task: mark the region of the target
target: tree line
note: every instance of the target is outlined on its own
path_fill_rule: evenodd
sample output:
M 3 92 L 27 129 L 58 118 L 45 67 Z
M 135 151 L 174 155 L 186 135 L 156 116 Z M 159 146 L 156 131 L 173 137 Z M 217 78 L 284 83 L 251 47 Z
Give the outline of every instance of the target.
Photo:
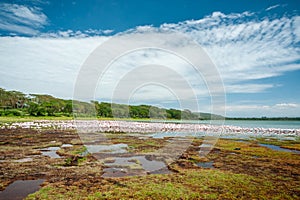
M 57 98 L 49 95 L 35 94 L 27 94 L 17 91 L 7 91 L 4 89 L 0 88 L 0 116 L 71 116 L 75 115 L 81 117 L 95 116 L 109 118 L 142 118 L 165 119 L 182 119 L 191 120 L 202 119 L 199 114 L 193 113 L 189 110 L 167 109 L 157 107 L 148 105 L 128 105 L 94 101 L 87 102 L 68 100 Z
M 72 112 L 72 100 L 66 100 L 53 97 L 49 95 L 33 94 L 25 94 L 21 92 L 17 91 L 7 91 L 4 89 L 0 88 L 0 116 L 58 116 L 71 116 Z

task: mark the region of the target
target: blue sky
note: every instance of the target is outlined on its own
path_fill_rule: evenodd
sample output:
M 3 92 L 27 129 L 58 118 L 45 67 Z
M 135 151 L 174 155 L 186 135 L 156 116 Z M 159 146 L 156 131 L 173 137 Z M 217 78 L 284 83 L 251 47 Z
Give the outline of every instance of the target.
M 48 93 L 58 97 L 67 98 L 72 98 L 75 81 L 81 66 L 95 48 L 115 35 L 136 32 L 143 34 L 150 31 L 175 31 L 181 33 L 197 42 L 205 51 L 215 64 L 222 78 L 226 92 L 226 112 L 228 116 L 256 117 L 267 116 L 286 116 L 293 117 L 300 116 L 300 43 L 300 5 L 299 1 L 185 1 L 98 1 L 94 0 L 86 1 L 44 1 L 40 0 L 10 1 L 3 0 L 0 4 L 0 87 L 10 90 L 19 90 L 26 93 Z M 168 107 L 178 107 L 174 100 L 164 104 L 169 97 L 156 98 L 158 102 L 140 97 L 155 96 L 154 92 L 160 93 L 154 89 L 145 96 L 145 90 L 140 90 L 141 94 L 136 96 L 136 103 L 151 103 Z M 200 110 L 209 112 L 209 95 L 199 88 L 195 88 L 201 102 Z M 109 100 L 108 97 L 99 93 L 97 99 Z M 167 63 L 161 56 L 157 56 L 153 61 L 157 60 Z M 130 63 L 130 56 L 120 67 Z M 135 56 L 136 60 L 146 59 Z M 177 71 L 184 73 L 183 68 Z M 163 95 L 166 91 L 160 91 Z

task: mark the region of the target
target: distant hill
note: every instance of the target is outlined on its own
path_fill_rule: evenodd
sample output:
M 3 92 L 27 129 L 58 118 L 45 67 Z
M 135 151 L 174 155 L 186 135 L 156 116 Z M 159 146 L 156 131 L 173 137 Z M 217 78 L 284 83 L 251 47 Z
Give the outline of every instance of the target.
M 149 118 L 156 119 L 173 119 L 180 120 L 178 119 L 189 120 L 236 120 L 295 120 L 300 121 L 300 117 L 288 118 L 290 117 L 263 117 L 259 118 L 255 117 L 244 118 L 224 117 L 223 116 L 209 113 L 199 112 L 192 112 L 189 110 L 168 109 L 147 105 L 128 105 L 94 101 L 89 102 L 85 102 L 74 100 L 69 100 L 57 98 L 50 95 L 40 94 L 27 94 L 17 91 L 10 91 L 0 88 L 0 116 L 75 116 L 85 117 L 94 116 L 105 118 L 124 118 L 145 119 Z
M 223 120 L 225 119 L 224 116 L 213 114 L 210 113 L 194 112 L 194 114 L 198 115 L 201 120 L 211 120 L 209 119 L 216 120 Z
M 194 113 L 189 110 L 168 109 L 147 105 L 129 105 L 101 102 L 95 101 L 87 102 L 68 100 L 57 98 L 50 95 L 38 94 L 27 94 L 17 91 L 7 91 L 4 89 L 0 88 L 0 116 L 71 116 L 75 115 L 83 117 L 94 116 L 96 111 L 97 117 L 104 117 L 109 118 L 113 117 L 122 118 L 142 118 L 165 119 L 171 119 L 198 120 L 221 119 L 224 117 L 208 113 Z

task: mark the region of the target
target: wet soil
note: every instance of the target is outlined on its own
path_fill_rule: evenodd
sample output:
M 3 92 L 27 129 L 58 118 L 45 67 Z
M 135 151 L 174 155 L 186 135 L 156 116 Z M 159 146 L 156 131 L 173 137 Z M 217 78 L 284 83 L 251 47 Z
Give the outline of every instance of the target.
M 120 184 L 123 178 L 105 178 L 104 174 L 108 172 L 119 174 L 123 174 L 123 171 L 108 168 L 109 164 L 99 161 L 100 157 L 85 153 L 86 149 L 84 147 L 75 131 L 44 130 L 22 129 L 2 129 L 0 132 L 0 191 L 5 190 L 9 184 L 19 180 L 37 180 L 42 179 L 46 181 L 40 186 L 45 187 L 47 186 L 68 188 L 73 187 L 81 189 L 83 188 L 88 192 L 101 188 L 107 190 L 112 185 Z M 260 178 L 261 177 L 266 178 L 290 195 L 300 197 L 300 155 L 285 152 L 280 154 L 272 151 L 275 155 L 269 153 L 265 156 L 260 154 L 258 155 L 243 150 L 248 148 L 260 151 L 263 148 L 256 144 L 242 144 L 236 141 L 219 140 L 217 144 L 207 157 L 200 157 L 199 152 L 202 139 L 195 139 L 187 150 L 182 154 L 178 160 L 166 167 L 159 170 L 140 174 L 131 174 L 133 175 L 164 174 L 171 176 L 186 170 L 218 170 L 227 171 L 237 174 L 245 174 Z M 111 139 L 111 143 L 116 144 L 122 143 L 128 145 L 128 157 L 132 153 L 143 153 L 158 149 L 166 144 L 170 138 L 159 139 L 149 138 L 144 139 L 123 134 Z M 42 150 L 51 147 L 61 147 L 56 152 L 60 157 L 54 158 L 42 154 Z M 143 161 L 144 158 L 138 156 L 138 159 L 127 161 L 131 163 Z M 108 154 L 101 154 L 101 159 L 105 159 L 112 156 Z M 209 163 L 208 169 L 206 165 L 202 165 L 198 163 Z M 232 148 L 226 148 L 230 142 Z M 115 163 L 116 161 L 112 159 L 111 163 Z

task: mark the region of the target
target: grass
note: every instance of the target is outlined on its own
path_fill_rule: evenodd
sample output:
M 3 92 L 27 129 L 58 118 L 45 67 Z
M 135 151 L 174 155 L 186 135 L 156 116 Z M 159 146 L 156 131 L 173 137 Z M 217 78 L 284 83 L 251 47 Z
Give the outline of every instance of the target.
M 297 199 L 300 189 L 291 178 L 274 174 L 269 176 L 244 174 L 236 171 L 229 171 L 221 169 L 206 169 L 196 168 L 186 169 L 178 167 L 174 164 L 178 173 L 163 175 L 152 175 L 137 177 L 131 177 L 111 179 L 103 179 L 99 182 L 94 182 L 87 179 L 82 182 L 68 186 L 63 183 L 56 183 L 47 185 L 45 190 L 41 190 L 34 194 L 30 195 L 27 199 Z M 263 147 L 255 146 L 255 143 L 243 143 L 230 140 L 219 140 L 217 146 L 222 152 L 236 152 L 239 156 L 247 161 L 247 159 L 252 159 L 252 155 L 258 155 L 266 157 L 264 158 L 280 161 L 287 160 L 299 159 L 297 156 L 290 153 L 274 151 Z M 229 155 L 225 159 L 233 159 L 235 155 Z M 231 160 L 238 164 L 241 160 Z M 271 164 L 279 165 L 281 164 L 276 162 Z M 237 146 L 241 150 L 234 150 Z
M 115 181 L 106 180 L 104 184 L 92 184 L 89 188 L 83 186 L 88 183 L 82 182 L 82 186 L 66 186 L 57 184 L 49 185 L 37 192 L 28 196 L 26 200 L 37 199 L 291 199 L 296 198 L 292 195 L 287 193 L 282 189 L 277 187 L 271 182 L 263 178 L 259 178 L 243 174 L 236 174 L 219 170 L 193 170 L 182 170 L 179 174 L 165 175 L 152 175 L 141 177 L 129 177 L 115 180 Z
M 103 173 L 103 164 L 90 156 L 78 156 L 87 150 L 83 145 L 75 145 L 69 148 L 63 148 L 58 152 L 66 157 L 57 160 L 48 158 L 43 156 L 34 158 L 33 162 L 23 163 L 0 163 L 2 170 L 0 188 L 4 189 L 8 185 L 7 181 L 33 176 L 41 172 L 45 173 L 47 180 L 39 191 L 28 196 L 28 200 L 37 199 L 299 199 L 300 194 L 299 179 L 300 175 L 299 170 L 300 163 L 299 156 L 288 152 L 281 152 L 262 147 L 257 144 L 263 142 L 263 138 L 259 140 L 254 139 L 245 143 L 232 140 L 219 139 L 213 151 L 204 158 L 199 157 L 197 147 L 203 142 L 200 138 L 193 140 L 192 145 L 177 162 L 170 165 L 173 174 L 138 176 L 111 179 L 100 177 Z M 37 146 L 52 145 L 51 141 L 57 141 L 54 143 L 80 143 L 78 138 L 69 132 L 56 132 L 60 134 L 48 134 L 48 132 L 32 132 L 36 139 L 28 146 L 18 146 L 19 142 L 27 141 L 29 134 L 28 130 L 20 131 L 11 130 L 1 136 L 9 143 L 1 145 L 1 153 L 11 159 L 23 158 L 25 155 L 34 154 Z M 123 134 L 108 134 L 107 137 L 114 143 L 125 143 L 132 147 L 133 152 L 143 152 L 163 146 L 166 142 L 162 139 L 143 139 Z M 286 141 L 264 139 L 268 142 L 279 145 L 299 145 L 299 139 Z M 193 164 L 200 161 L 214 161 L 214 169 L 203 169 Z M 138 161 L 133 160 L 131 168 L 137 167 Z M 185 162 L 194 165 L 181 165 Z M 75 163 L 73 158 L 77 159 Z
M 267 144 L 269 144 L 279 146 L 283 148 L 293 149 L 296 150 L 300 150 L 300 137 L 296 137 L 295 140 L 280 140 L 273 138 L 264 138 L 260 137 L 262 138 L 256 138 L 256 141 L 260 143 Z
M 88 150 L 87 149 L 85 146 L 77 146 L 79 147 L 74 146 L 72 149 L 72 151 L 68 153 L 75 155 L 80 155 Z
M 69 117 L 63 116 L 64 117 L 47 116 L 41 116 L 37 117 L 31 116 L 0 116 L 0 122 L 8 123 L 13 122 L 24 122 L 38 120 L 70 120 L 74 119 L 73 117 Z
M 71 120 L 75 119 L 74 117 L 62 116 L 0 116 L 0 121 L 3 122 L 22 122 L 38 120 Z M 89 120 L 89 119 L 94 120 L 94 119 L 103 120 L 122 120 L 139 121 L 150 121 L 153 119 L 144 118 L 146 119 L 140 118 L 115 118 L 93 117 L 76 117 L 76 119 Z
M 288 158 L 292 159 L 297 157 L 297 155 L 294 155 L 288 152 L 278 151 L 269 149 L 265 147 L 260 146 L 254 142 L 245 143 L 232 140 L 219 140 L 216 146 L 217 147 L 223 150 L 234 152 L 239 154 L 243 154 L 253 156 L 265 157 L 274 158 L 284 158 L 288 159 Z
M 75 119 L 80 120 L 96 120 L 94 119 L 103 120 L 113 120 L 128 121 L 147 122 L 151 122 L 152 120 L 166 122 L 172 122 L 176 123 L 177 122 L 181 122 L 181 120 L 171 119 L 164 119 L 166 120 L 147 118 L 125 118 L 105 117 L 78 117 L 74 118 L 73 116 L 67 117 L 69 116 L 0 116 L 0 122 L 24 122 L 38 120 L 71 120 Z

